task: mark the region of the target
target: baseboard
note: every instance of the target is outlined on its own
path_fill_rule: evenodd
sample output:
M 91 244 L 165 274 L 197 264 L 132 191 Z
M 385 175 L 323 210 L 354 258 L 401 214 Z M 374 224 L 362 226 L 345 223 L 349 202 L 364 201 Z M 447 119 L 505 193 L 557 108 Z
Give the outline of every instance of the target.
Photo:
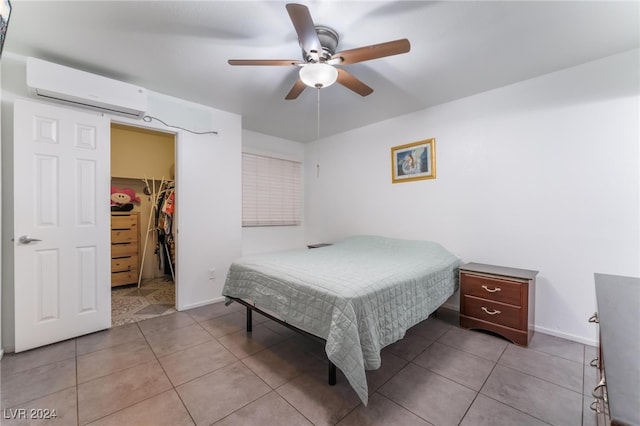
M 538 326 L 534 326 L 534 330 L 541 333 L 557 337 L 591 346 L 598 346 L 598 340 L 588 339 L 583 337 L 561 332 L 561 331 L 549 329 L 542 327 Z
M 591 346 L 598 346 L 598 340 L 589 339 L 579 336 L 574 335 L 556 330 L 549 329 L 542 327 L 538 326 L 534 326 L 534 330 L 543 334 L 551 335 L 557 337 Z M 459 304 L 448 301 L 441 306 L 444 308 L 455 311 L 459 311 Z
M 179 311 L 182 311 L 191 309 L 211 304 L 215 303 L 222 302 L 226 299 L 222 296 L 217 298 L 211 299 L 205 301 L 187 305 L 175 308 Z
M 458 303 L 449 302 L 445 302 L 441 307 L 458 312 L 460 311 Z

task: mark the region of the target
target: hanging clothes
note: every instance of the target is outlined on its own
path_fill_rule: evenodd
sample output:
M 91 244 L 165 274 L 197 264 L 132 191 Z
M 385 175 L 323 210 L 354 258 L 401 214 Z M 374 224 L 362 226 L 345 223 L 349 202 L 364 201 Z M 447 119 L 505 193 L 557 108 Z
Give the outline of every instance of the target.
M 175 245 L 174 226 L 175 198 L 175 191 L 172 183 L 170 183 L 159 193 L 156 211 L 156 226 L 158 241 L 158 246 L 156 252 L 158 254 L 159 268 L 166 274 L 173 273 L 175 262 Z

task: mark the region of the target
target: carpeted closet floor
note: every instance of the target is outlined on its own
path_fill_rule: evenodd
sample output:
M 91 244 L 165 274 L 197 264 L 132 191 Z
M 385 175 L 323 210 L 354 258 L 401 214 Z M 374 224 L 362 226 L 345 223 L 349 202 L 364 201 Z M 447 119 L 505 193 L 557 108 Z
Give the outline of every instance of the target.
M 117 326 L 129 323 L 134 323 L 143 320 L 175 312 L 175 286 L 173 280 L 168 276 L 148 280 L 144 280 L 139 289 L 136 284 L 119 287 L 112 288 L 112 325 Z

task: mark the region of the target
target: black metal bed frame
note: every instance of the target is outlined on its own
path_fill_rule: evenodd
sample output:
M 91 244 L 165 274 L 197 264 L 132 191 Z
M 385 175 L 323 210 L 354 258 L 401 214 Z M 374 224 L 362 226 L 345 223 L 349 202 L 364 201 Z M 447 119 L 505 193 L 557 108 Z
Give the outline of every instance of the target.
M 255 311 L 273 321 L 283 326 L 309 338 L 319 340 L 326 343 L 326 340 L 313 334 L 300 329 L 266 312 L 240 298 L 225 296 L 231 300 L 240 303 L 246 307 L 246 332 L 252 332 L 252 313 Z M 332 386 L 336 384 L 336 366 L 328 359 L 328 384 Z

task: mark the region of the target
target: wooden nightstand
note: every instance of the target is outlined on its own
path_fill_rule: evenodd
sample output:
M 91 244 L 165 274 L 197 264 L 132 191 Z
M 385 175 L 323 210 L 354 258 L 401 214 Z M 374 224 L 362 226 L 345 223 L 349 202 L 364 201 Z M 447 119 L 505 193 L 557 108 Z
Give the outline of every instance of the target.
M 481 329 L 491 331 L 504 337 L 521 346 L 527 346 L 534 333 L 535 293 L 535 278 L 538 271 L 526 270 L 475 263 L 468 263 L 460 267 L 460 326 L 466 328 Z

